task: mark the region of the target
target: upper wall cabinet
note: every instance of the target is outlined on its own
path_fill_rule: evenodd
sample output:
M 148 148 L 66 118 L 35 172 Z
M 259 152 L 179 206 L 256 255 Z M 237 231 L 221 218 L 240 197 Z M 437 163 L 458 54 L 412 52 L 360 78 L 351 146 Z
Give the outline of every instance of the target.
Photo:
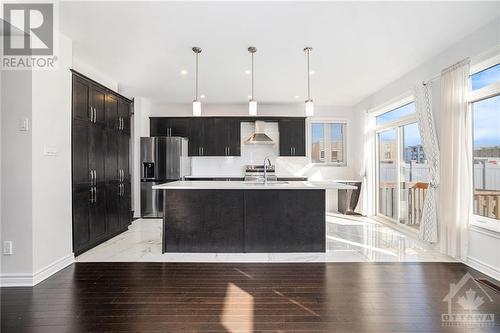
M 150 136 L 176 136 L 187 137 L 189 140 L 189 156 L 241 156 L 241 122 L 251 122 L 259 120 L 279 122 L 280 138 L 280 156 L 305 156 L 305 118 L 296 118 L 274 117 L 261 118 L 251 117 L 175 117 L 171 118 L 165 117 L 150 117 Z
M 288 118 L 279 120 L 280 146 L 280 156 L 306 156 L 305 137 L 305 119 L 301 118 Z

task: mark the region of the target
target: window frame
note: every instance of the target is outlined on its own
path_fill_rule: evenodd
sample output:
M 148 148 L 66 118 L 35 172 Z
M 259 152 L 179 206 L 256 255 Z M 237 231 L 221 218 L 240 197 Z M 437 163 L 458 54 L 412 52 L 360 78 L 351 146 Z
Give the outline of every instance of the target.
M 500 81 L 476 90 L 472 91 L 472 76 L 475 74 L 492 67 L 500 63 L 500 52 L 499 54 L 477 63 L 471 66 L 469 73 L 469 92 L 467 98 L 468 107 L 467 107 L 471 123 L 471 131 L 473 131 L 473 104 L 477 102 L 498 96 L 500 96 Z M 469 225 L 476 226 L 491 230 L 500 233 L 500 220 L 474 214 L 473 206 L 474 202 L 474 185 L 473 181 L 474 177 L 473 132 L 471 134 L 470 153 L 471 159 L 470 163 L 471 167 L 471 177 L 470 181 L 472 192 L 470 200 L 471 214 L 472 217 L 469 221 Z
M 309 160 L 309 164 L 316 167 L 326 166 L 327 167 L 346 167 L 348 164 L 348 144 L 347 140 L 348 134 L 348 129 L 349 123 L 347 119 L 337 118 L 321 118 L 308 118 L 307 121 L 308 122 L 307 127 L 308 131 L 307 136 L 307 155 Z M 320 124 L 318 123 L 327 124 L 341 124 L 343 127 L 342 139 L 343 139 L 342 145 L 343 151 L 343 162 L 312 162 L 312 128 L 313 124 Z

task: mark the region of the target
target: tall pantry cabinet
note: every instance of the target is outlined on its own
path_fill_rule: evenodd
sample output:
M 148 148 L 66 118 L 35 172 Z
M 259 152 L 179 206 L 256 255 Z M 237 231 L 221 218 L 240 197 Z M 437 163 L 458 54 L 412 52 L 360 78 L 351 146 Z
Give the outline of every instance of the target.
M 130 120 L 132 101 L 84 76 L 73 70 L 72 94 L 72 180 L 73 224 L 73 249 L 76 256 L 126 230 L 131 221 L 131 191 L 129 169 Z

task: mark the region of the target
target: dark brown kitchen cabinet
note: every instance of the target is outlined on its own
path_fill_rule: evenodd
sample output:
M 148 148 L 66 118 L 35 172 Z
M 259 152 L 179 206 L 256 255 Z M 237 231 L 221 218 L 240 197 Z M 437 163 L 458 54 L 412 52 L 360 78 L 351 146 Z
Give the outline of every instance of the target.
M 90 105 L 92 109 L 93 113 L 93 119 L 92 123 L 97 126 L 102 127 L 106 126 L 106 116 L 105 112 L 106 106 L 106 90 L 100 87 L 95 85 L 91 85 L 91 101 Z
M 240 156 L 241 148 L 241 139 L 240 120 L 233 118 L 215 118 L 214 123 L 214 127 L 213 132 L 215 137 L 213 146 L 214 154 L 213 156 Z
M 192 118 L 190 121 L 189 141 L 188 144 L 189 145 L 188 152 L 189 156 L 204 156 L 205 134 L 205 129 L 206 127 L 204 119 L 200 118 Z
M 127 229 L 131 219 L 129 161 L 130 121 L 132 101 L 80 74 L 73 70 L 72 115 L 72 163 L 73 197 L 73 249 L 76 256 L 104 241 Z
M 120 228 L 126 228 L 130 222 L 131 212 L 131 185 L 130 181 L 125 181 L 120 184 L 121 186 L 121 193 L 119 189 L 119 205 L 118 209 L 119 213 L 118 212 L 119 220 L 118 218 Z
M 73 187 L 89 186 L 93 174 L 91 174 L 91 169 L 89 165 L 89 127 L 86 121 L 82 121 L 74 118 L 72 126 L 72 177 Z
M 118 120 L 119 122 L 118 127 L 120 131 L 129 136 L 130 136 L 130 111 L 131 113 L 130 107 L 131 103 L 127 101 L 122 98 L 119 99 L 118 108 Z
M 123 182 L 130 179 L 129 170 L 129 145 L 130 137 L 122 134 L 123 135 L 118 135 L 118 171 L 119 181 Z
M 306 156 L 305 137 L 305 118 L 288 118 L 284 119 L 279 119 L 279 128 L 280 140 L 279 144 L 280 152 L 280 156 Z
M 90 207 L 90 221 L 91 239 L 98 239 L 104 237 L 107 231 L 106 224 L 106 189 L 104 184 L 102 185 L 94 186 L 93 189 L 92 199 Z
M 159 122 L 158 126 L 153 126 L 150 130 L 151 136 L 172 136 L 189 137 L 190 132 L 189 119 L 187 118 L 161 118 L 161 122 Z
M 84 248 L 91 240 L 90 223 L 90 204 L 91 198 L 93 194 L 93 186 L 88 188 L 82 188 L 74 190 L 72 195 L 73 217 L 73 248 L 78 249 Z
M 107 129 L 114 130 L 118 129 L 118 117 L 119 119 L 118 110 L 118 105 L 119 101 L 117 97 L 112 94 L 108 93 L 106 99 L 106 109 L 105 113 L 106 119 L 106 125 Z

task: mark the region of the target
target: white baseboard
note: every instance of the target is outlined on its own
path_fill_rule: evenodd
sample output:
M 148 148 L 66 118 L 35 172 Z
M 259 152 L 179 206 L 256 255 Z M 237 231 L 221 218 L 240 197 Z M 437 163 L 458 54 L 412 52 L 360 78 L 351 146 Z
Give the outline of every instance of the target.
M 467 257 L 467 261 L 464 263 L 467 265 L 489 276 L 494 278 L 499 281 L 500 281 L 500 270 L 495 267 L 492 266 L 481 261 L 471 257 Z
M 32 274 L 20 273 L 17 274 L 15 273 L 11 274 L 2 274 L 0 277 L 0 287 L 29 287 L 33 286 L 33 276 Z
M 0 274 L 0 287 L 29 287 L 33 286 L 37 284 L 66 267 L 75 262 L 74 254 L 70 254 L 54 262 L 39 270 L 33 274 L 24 273 Z

